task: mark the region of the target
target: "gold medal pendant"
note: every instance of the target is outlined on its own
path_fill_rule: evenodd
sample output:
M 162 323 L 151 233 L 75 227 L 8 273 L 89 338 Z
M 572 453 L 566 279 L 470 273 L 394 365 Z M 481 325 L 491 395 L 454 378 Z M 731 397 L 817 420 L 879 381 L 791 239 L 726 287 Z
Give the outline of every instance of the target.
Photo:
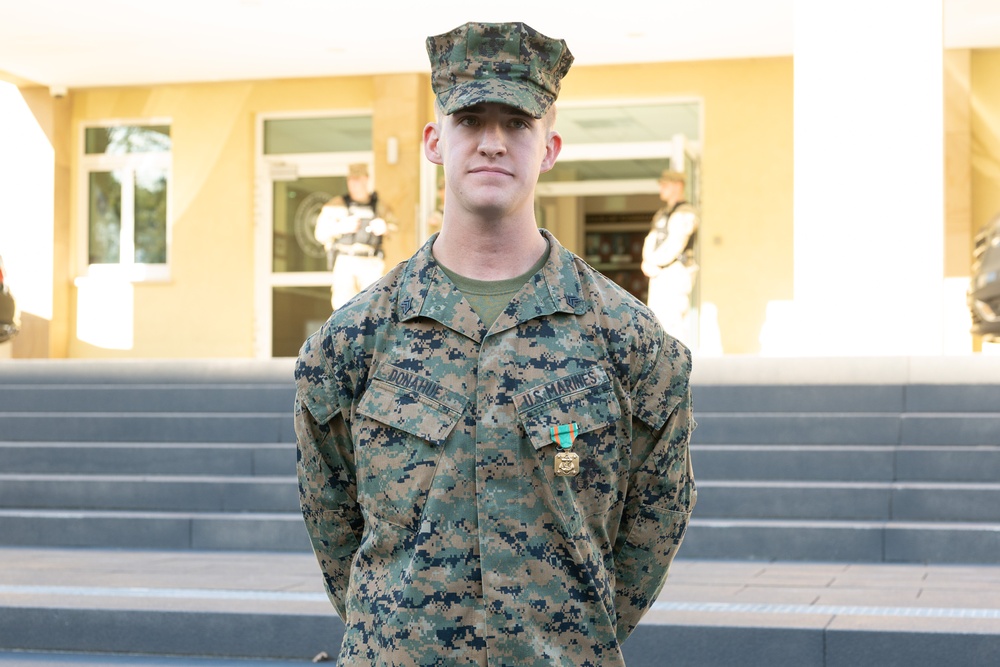
M 556 453 L 554 461 L 555 465 L 555 474 L 558 476 L 575 476 L 579 474 L 579 458 L 577 454 L 571 451 L 561 451 Z
M 555 476 L 575 476 L 579 474 L 579 456 L 570 450 L 579 432 L 577 423 L 557 425 L 549 428 L 551 440 L 561 449 L 554 454 Z

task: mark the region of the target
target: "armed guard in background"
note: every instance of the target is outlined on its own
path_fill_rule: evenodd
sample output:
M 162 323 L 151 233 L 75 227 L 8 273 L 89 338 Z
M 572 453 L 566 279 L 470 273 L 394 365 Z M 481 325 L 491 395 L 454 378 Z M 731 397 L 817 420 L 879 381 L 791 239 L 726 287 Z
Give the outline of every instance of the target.
M 650 278 L 647 302 L 668 333 L 690 345 L 688 316 L 690 311 L 691 295 L 698 269 L 694 251 L 699 217 L 693 206 L 684 199 L 685 175 L 679 171 L 665 170 L 659 180 L 661 200 L 666 204 L 654 214 L 651 229 L 644 242 L 641 270 Z
M 335 197 L 325 204 L 316 222 L 315 237 L 326 248 L 329 268 L 333 273 L 331 305 L 336 310 L 384 274 L 384 258 L 382 243 L 388 228 L 384 212 L 379 204 L 377 192 L 368 192 L 368 165 L 360 163 L 350 165 L 347 179 L 348 193 Z

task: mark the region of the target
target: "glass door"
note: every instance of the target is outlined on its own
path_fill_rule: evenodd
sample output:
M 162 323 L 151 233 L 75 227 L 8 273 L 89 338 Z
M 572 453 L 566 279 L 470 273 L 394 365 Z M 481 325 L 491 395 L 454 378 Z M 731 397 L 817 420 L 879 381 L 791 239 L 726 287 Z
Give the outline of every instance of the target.
M 349 165 L 359 163 L 368 164 L 372 188 L 376 185 L 373 163 L 370 114 L 357 112 L 329 116 L 293 115 L 258 119 L 258 168 L 256 181 L 254 327 L 254 354 L 259 358 L 296 356 L 304 340 L 319 328 L 332 313 L 331 294 L 333 276 L 324 247 L 314 236 L 316 221 L 324 204 L 334 197 L 347 193 L 346 177 Z
M 290 181 L 272 181 L 271 320 L 271 357 L 296 356 L 306 337 L 318 329 L 331 313 L 331 292 L 332 276 L 324 247 L 315 239 L 313 233 L 319 212 L 323 205 L 336 195 L 346 191 L 346 178 L 341 175 L 300 177 Z
M 555 168 L 543 176 L 536 191 L 539 195 L 537 216 L 541 225 L 551 230 L 569 248 L 644 303 L 648 301 L 649 280 L 641 270 L 643 242 L 650 229 L 655 212 L 662 207 L 657 180 L 665 168 L 685 171 L 687 183 L 686 199 L 700 210 L 700 164 L 696 145 L 680 133 L 667 141 L 619 145 L 599 151 L 565 150 Z M 687 320 L 684 340 L 697 342 L 699 334 L 700 281 L 695 279 L 690 315 Z M 695 256 L 700 262 L 700 246 L 695 237 Z
M 346 193 L 346 176 L 349 163 L 370 161 L 370 156 L 360 159 L 328 156 L 324 159 L 300 160 L 298 164 L 285 162 L 272 164 L 260 184 L 260 217 L 264 222 L 258 226 L 257 239 L 258 287 L 256 291 L 255 352 L 258 357 L 295 357 L 307 337 L 319 328 L 332 313 L 331 294 L 333 276 L 325 249 L 314 236 L 316 222 L 322 206 L 333 197 Z

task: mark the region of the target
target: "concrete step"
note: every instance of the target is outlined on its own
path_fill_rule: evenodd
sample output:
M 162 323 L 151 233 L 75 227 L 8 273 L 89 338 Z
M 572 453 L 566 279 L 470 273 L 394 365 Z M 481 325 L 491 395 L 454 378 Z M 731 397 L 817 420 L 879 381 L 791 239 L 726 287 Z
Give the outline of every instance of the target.
M 1000 649 L 1000 567 L 721 561 L 679 558 L 653 607 L 623 647 L 629 667 L 662 667 L 666 662 L 698 667 L 757 665 L 776 667 L 872 665 L 888 666 L 989 665 Z M 168 552 L 137 550 L 0 549 L 0 665 L 11 655 L 20 660 L 33 655 L 22 651 L 59 652 L 64 664 L 145 665 L 155 658 L 155 665 L 201 665 L 192 661 L 224 656 L 230 659 L 308 661 L 322 652 L 335 660 L 343 627 L 323 593 L 320 571 L 312 554 L 258 554 L 238 552 Z M 664 647 L 676 647 L 674 659 L 665 660 Z
M 124 412 L 30 413 L 0 413 L 0 431 L 5 442 L 53 441 L 87 442 L 145 442 L 168 443 L 185 442 L 192 443 L 215 442 L 279 443 L 295 441 L 291 409 L 282 412 L 226 413 L 205 412 L 199 413 Z
M 734 480 L 867 481 L 989 482 L 1000 480 L 1000 446 L 953 446 L 945 448 L 934 446 L 857 445 L 849 446 L 810 445 L 704 445 L 694 444 L 691 451 L 698 480 Z
M 695 410 L 699 412 L 748 413 L 769 412 L 837 413 L 908 412 L 968 413 L 973 412 L 996 413 L 1000 410 L 1000 384 L 973 383 L 956 384 L 703 384 L 693 383 L 692 390 Z
M 950 481 L 961 480 L 971 482 L 994 482 L 1000 479 L 1000 446 L 996 445 L 952 447 L 943 448 L 936 446 L 911 446 L 901 447 L 897 450 L 896 463 L 896 479 L 906 481 Z
M 209 512 L 113 511 L 50 509 L 0 509 L 0 546 L 27 547 L 65 547 L 198 550 L 308 551 L 311 547 L 300 512 Z
M 269 359 L 225 358 L 205 358 L 201 359 L 10 359 L 0 364 L 0 383 L 6 386 L 16 384 L 31 385 L 35 384 L 74 385 L 120 384 L 131 385 L 154 384 L 158 385 L 185 384 L 293 384 L 295 360 L 287 358 Z
M 0 651 L 0 664 L 4 667 L 79 667 L 83 665 L 90 667 L 97 665 L 101 667 L 308 667 L 313 661 L 302 658 L 284 660 L 275 660 L 256 658 L 206 658 L 199 656 L 153 655 L 139 655 L 127 653 L 54 653 L 47 651 Z
M 804 561 L 931 563 L 967 563 L 1000 564 L 1000 523 L 987 523 L 704 518 L 693 518 L 683 550 L 693 558 Z M 0 511 L 0 546 L 41 547 L 138 548 L 190 550 L 310 551 L 310 546 L 300 513 L 241 513 L 27 510 L 4 509 Z
M 174 512 L 296 512 L 299 508 L 295 477 L 236 476 L 94 475 L 0 474 L 0 507 L 26 509 L 116 510 Z
M 1000 523 L 798 520 L 752 519 L 715 519 L 694 517 L 683 546 L 685 557 L 701 559 L 779 560 L 872 563 L 1000 564 Z
M 971 446 L 984 445 L 1000 445 L 1000 413 L 967 413 L 961 414 L 915 413 L 702 413 L 696 412 L 698 425 L 691 441 L 702 444 L 736 444 L 909 445 Z
M 702 480 L 698 483 L 698 499 L 696 514 L 698 518 L 798 519 L 845 521 L 947 521 L 1000 523 L 1000 483 L 813 482 L 791 481 L 728 481 Z
M 50 384 L 20 384 L 0 386 L 0 410 L 5 413 L 113 412 L 118 413 L 140 412 L 189 413 L 214 412 L 245 413 L 291 411 L 294 399 L 294 385 L 290 382 L 280 384 L 264 383 L 212 384 L 84 384 L 78 385 Z
M 221 657 L 207 658 L 199 656 L 177 656 L 67 652 L 57 652 L 43 651 L 0 651 L 0 667 L 92 667 L 96 665 L 102 667 L 308 667 L 313 661 L 304 659 L 285 659 L 233 658 Z
M 293 443 L 272 444 L 266 443 L 159 443 L 133 442 L 111 443 L 71 442 L 0 442 L 0 470 L 8 473 L 41 474 L 123 474 L 198 475 L 295 475 L 296 450 Z
M 897 447 L 890 445 L 749 445 L 731 444 L 709 445 L 695 443 L 690 446 L 696 481 L 749 480 L 854 481 L 884 481 L 893 479 Z
M 906 400 L 906 391 L 903 385 L 829 385 L 825 384 L 795 385 L 729 385 L 696 385 L 692 385 L 692 397 L 695 411 L 709 413 L 790 413 L 794 412 L 817 413 L 903 413 Z

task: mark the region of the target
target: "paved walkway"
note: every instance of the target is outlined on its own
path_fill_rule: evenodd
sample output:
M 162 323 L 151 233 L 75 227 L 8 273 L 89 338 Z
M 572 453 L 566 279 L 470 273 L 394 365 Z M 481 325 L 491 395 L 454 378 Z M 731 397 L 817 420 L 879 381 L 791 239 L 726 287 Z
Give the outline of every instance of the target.
M 643 622 L 680 625 L 851 629 L 1000 634 L 1000 566 L 856 564 L 800 562 L 736 562 L 679 559 L 661 595 Z M 66 549 L 0 548 L 0 606 L 254 612 L 284 614 L 334 614 L 323 592 L 317 564 L 311 554 Z M 91 664 L 212 666 L 240 664 L 273 666 L 302 665 L 302 661 L 234 661 L 157 658 L 90 659 L 86 657 L 0 653 L 0 664 L 39 667 Z

